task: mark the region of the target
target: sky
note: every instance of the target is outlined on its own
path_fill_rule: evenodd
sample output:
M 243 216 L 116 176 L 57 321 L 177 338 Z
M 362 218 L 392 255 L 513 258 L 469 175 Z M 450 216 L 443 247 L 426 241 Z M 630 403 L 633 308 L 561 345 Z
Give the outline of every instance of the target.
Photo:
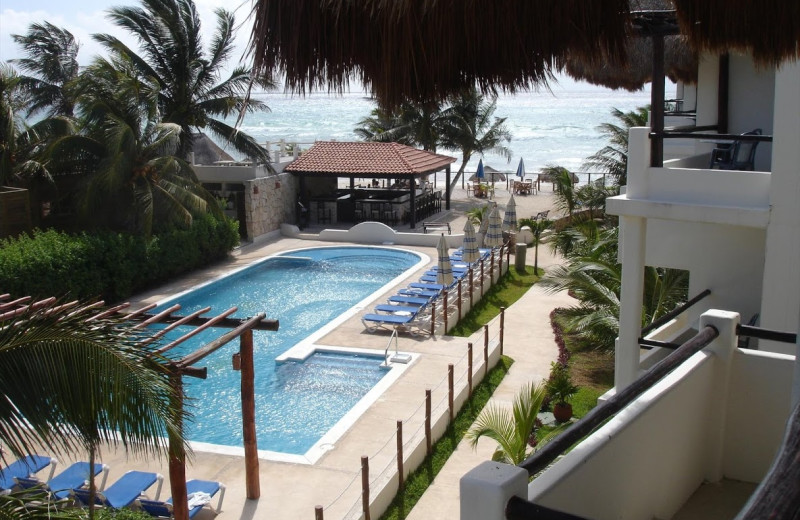
M 19 48 L 11 38 L 11 34 L 25 34 L 30 24 L 47 21 L 72 33 L 80 44 L 78 59 L 80 65 L 88 65 L 95 56 L 103 53 L 103 48 L 90 37 L 94 33 L 111 33 L 132 48 L 137 48 L 135 40 L 126 32 L 111 24 L 106 18 L 108 8 L 121 5 L 135 6 L 139 4 L 138 0 L 0 0 L 0 62 L 21 57 Z M 204 43 L 210 42 L 216 25 L 214 10 L 221 7 L 234 12 L 238 27 L 235 52 L 225 68 L 229 71 L 241 62 L 248 66 L 252 63 L 245 55 L 253 23 L 248 19 L 254 0 L 195 0 L 201 21 L 201 29 Z M 557 85 L 551 85 L 557 89 L 572 90 L 603 89 L 581 82 L 577 82 L 566 76 L 558 76 Z M 647 84 L 644 90 L 650 90 Z

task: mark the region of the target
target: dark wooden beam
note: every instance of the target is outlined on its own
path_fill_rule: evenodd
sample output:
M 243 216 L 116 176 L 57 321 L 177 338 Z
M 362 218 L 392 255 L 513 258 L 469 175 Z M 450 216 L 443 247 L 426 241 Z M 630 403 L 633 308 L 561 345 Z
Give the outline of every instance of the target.
M 665 79 L 664 66 L 664 38 L 663 34 L 654 34 L 652 37 L 653 57 L 653 68 L 651 90 L 651 132 L 658 134 L 662 133 L 664 128 Z M 657 137 L 651 140 L 651 167 L 663 167 L 663 138 Z
M 730 60 L 729 55 L 726 53 L 719 56 L 718 91 L 717 126 L 720 134 L 728 134 L 729 116 L 728 118 L 729 90 L 729 72 Z

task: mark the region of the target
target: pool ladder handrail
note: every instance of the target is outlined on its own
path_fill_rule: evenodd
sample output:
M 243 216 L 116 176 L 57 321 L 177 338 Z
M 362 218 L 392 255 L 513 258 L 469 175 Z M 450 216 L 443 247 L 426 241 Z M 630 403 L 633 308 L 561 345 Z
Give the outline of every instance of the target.
M 384 363 L 380 366 L 389 366 L 389 355 L 388 353 L 391 347 L 392 340 L 394 340 L 395 346 L 395 355 L 398 355 L 398 333 L 397 329 L 394 329 L 387 343 L 384 356 Z

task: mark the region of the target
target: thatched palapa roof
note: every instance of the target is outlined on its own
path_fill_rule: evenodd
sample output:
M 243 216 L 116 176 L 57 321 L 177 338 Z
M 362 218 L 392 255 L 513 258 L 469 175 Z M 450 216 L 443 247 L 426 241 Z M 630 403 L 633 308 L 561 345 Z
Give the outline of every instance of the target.
M 204 133 L 192 133 L 192 151 L 194 154 L 194 160 L 195 164 L 206 165 L 211 165 L 218 161 L 233 161 L 232 157 L 215 143 Z
M 481 1 L 439 0 L 256 0 L 252 46 L 255 70 L 285 75 L 287 88 L 297 92 L 320 88 L 344 90 L 350 78 L 358 79 L 386 105 L 396 105 L 408 98 L 419 101 L 442 100 L 449 94 L 477 84 L 484 91 L 502 90 L 509 92 L 545 85 L 561 62 L 569 56 L 583 56 L 590 60 L 601 50 L 608 56 L 615 56 L 624 51 L 628 5 L 627 0 L 586 1 L 582 0 L 487 0 Z
M 468 86 L 477 84 L 484 92 L 498 90 L 510 92 L 543 86 L 571 58 L 590 66 L 624 56 L 628 39 L 634 35 L 628 0 L 587 1 L 581 0 L 357 0 L 255 0 L 252 47 L 255 70 L 285 76 L 288 89 L 299 93 L 313 89 L 344 90 L 351 78 L 359 80 L 389 107 L 409 98 L 418 101 L 439 100 Z M 757 62 L 774 64 L 786 59 L 797 59 L 800 33 L 800 1 L 759 2 L 748 0 L 674 0 L 680 28 L 692 50 L 751 50 Z M 676 77 L 681 68 L 673 67 L 670 72 Z

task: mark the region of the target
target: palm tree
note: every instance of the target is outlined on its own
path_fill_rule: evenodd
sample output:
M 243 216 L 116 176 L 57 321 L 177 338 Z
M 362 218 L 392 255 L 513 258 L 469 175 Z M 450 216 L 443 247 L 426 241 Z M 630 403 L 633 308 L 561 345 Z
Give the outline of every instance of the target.
M 510 464 L 517 465 L 526 459 L 529 453 L 529 446 L 533 445 L 530 438 L 535 435 L 536 419 L 546 395 L 546 388 L 541 384 L 526 383 L 514 398 L 511 412 L 494 404 L 489 404 L 481 413 L 465 436 L 475 448 L 480 438 L 487 437 L 496 441 L 498 446 L 491 460 Z
M 510 143 L 511 135 L 505 124 L 505 118 L 492 117 L 496 109 L 497 95 L 492 95 L 487 99 L 474 87 L 454 97 L 449 100 L 451 106 L 442 113 L 442 147 L 451 150 L 459 150 L 462 154 L 462 162 L 456 175 L 451 182 L 451 188 L 456 186 L 459 179 L 463 174 L 467 164 L 474 154 L 483 154 L 489 152 L 499 155 L 510 161 L 513 152 L 503 143 Z
M 74 98 L 68 93 L 69 84 L 78 77 L 79 69 L 77 58 L 79 45 L 71 33 L 48 22 L 30 24 L 27 35 L 12 35 L 13 40 L 22 47 L 26 57 L 12 60 L 21 70 L 32 75 L 20 77 L 20 87 L 26 90 L 30 96 L 27 114 L 29 116 L 47 110 L 47 116 L 63 116 L 72 117 L 75 104 Z
M 178 440 L 181 447 L 185 444 L 180 426 L 183 419 L 174 407 L 177 394 L 169 382 L 170 370 L 165 360 L 154 353 L 157 343 L 142 343 L 148 333 L 133 328 L 120 317 L 96 318 L 98 312 L 90 305 L 68 306 L 55 301 L 38 307 L 30 306 L 26 312 L 4 321 L 0 333 L 0 429 L 0 439 L 16 457 L 21 457 L 41 446 L 55 453 L 89 453 L 90 462 L 103 442 L 119 442 L 127 451 L 164 456 L 170 454 L 170 449 L 160 440 L 167 436 Z
M 573 174 L 567 169 L 561 166 L 551 166 L 542 167 L 541 173 L 549 175 L 553 179 L 555 196 L 554 205 L 561 213 L 568 215 L 571 219 L 575 210 L 579 205 L 579 201 L 573 180 Z
M 177 156 L 182 131 L 178 124 L 159 122 L 157 104 L 159 93 L 150 83 L 138 80 L 129 73 L 134 66 L 123 57 L 118 57 L 111 62 L 98 58 L 81 76 L 76 87 L 81 96 L 81 111 L 86 124 L 85 133 L 58 139 L 49 152 L 61 168 L 84 173 L 87 178 L 86 187 L 82 194 L 81 212 L 96 225 L 104 225 L 148 235 L 156 228 L 172 224 L 188 227 L 196 215 L 206 212 L 222 214 L 213 198 L 199 183 L 190 165 Z
M 596 169 L 607 172 L 616 178 L 619 185 L 626 185 L 628 150 L 628 137 L 630 128 L 635 127 L 647 126 L 650 106 L 649 105 L 627 112 L 623 112 L 616 108 L 612 108 L 612 116 L 618 120 L 621 124 L 605 123 L 596 128 L 607 137 L 609 144 L 585 160 L 583 168 L 590 169 Z
M 178 154 L 182 158 L 186 158 L 191 150 L 193 129 L 206 129 L 241 153 L 269 166 L 268 152 L 248 135 L 216 118 L 267 109 L 265 103 L 249 98 L 250 89 L 254 83 L 266 88 L 273 87 L 272 81 L 263 77 L 253 77 L 250 69 L 240 66 L 235 68 L 226 79 L 218 83 L 222 68 L 232 53 L 235 33 L 235 20 L 233 14 L 222 9 L 216 10 L 217 24 L 208 53 L 204 53 L 201 44 L 201 25 L 193 0 L 142 0 L 143 7 L 115 7 L 110 10 L 109 17 L 115 25 L 128 31 L 139 40 L 141 56 L 111 34 L 99 34 L 92 36 L 107 48 L 113 59 L 120 58 L 133 66 L 133 73 L 143 82 L 148 82 L 158 97 L 158 108 L 163 122 L 176 124 L 180 128 Z
M 425 103 L 419 103 L 405 102 L 394 111 L 381 107 L 373 109 L 370 116 L 360 121 L 355 133 L 360 137 L 368 141 L 387 142 L 395 142 L 435 152 L 439 144 L 442 131 L 442 106 L 435 102 Z

